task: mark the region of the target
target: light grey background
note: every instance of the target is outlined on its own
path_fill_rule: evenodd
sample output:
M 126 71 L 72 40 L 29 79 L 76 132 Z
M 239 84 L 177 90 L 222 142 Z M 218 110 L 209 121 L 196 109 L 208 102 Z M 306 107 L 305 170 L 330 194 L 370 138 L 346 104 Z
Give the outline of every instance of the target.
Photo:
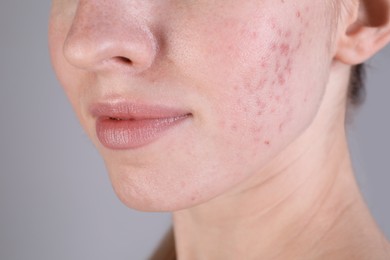
M 141 213 L 128 209 L 119 202 L 112 190 L 101 159 L 81 129 L 51 70 L 47 48 L 47 23 L 50 1 L 1 0 L 0 7 L 0 201 L 0 260 L 68 260 L 145 259 L 170 224 L 169 214 Z M 370 62 L 368 82 L 368 99 L 356 116 L 350 128 L 354 160 L 360 184 L 371 209 L 379 224 L 386 234 L 390 237 L 390 188 L 389 150 L 390 146 L 390 86 L 390 46 Z

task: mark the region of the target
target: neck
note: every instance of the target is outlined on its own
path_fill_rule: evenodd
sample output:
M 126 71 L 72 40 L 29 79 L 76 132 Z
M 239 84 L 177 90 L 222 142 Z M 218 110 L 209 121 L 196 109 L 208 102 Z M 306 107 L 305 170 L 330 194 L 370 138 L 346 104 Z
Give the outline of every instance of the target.
M 313 152 L 309 149 L 288 166 L 288 171 L 273 172 L 268 179 L 249 188 L 244 189 L 193 208 L 174 213 L 174 225 L 179 259 L 294 259 L 299 256 L 318 257 L 335 253 L 340 248 L 358 249 L 362 244 L 367 246 L 372 243 L 372 239 L 381 239 L 379 235 L 373 232 L 375 224 L 371 219 L 358 190 L 354 179 L 345 142 L 344 145 L 337 145 L 329 147 L 325 154 L 338 158 L 331 163 L 325 158 L 313 157 Z
M 387 243 L 373 221 L 364 203 L 354 178 L 344 128 L 344 112 L 330 118 L 317 118 L 311 128 L 254 177 L 225 194 L 199 206 L 174 213 L 174 227 L 178 259 L 384 259 L 384 254 L 389 254 Z M 338 123 L 327 124 L 330 121 Z M 378 254 L 375 258 L 372 254 Z

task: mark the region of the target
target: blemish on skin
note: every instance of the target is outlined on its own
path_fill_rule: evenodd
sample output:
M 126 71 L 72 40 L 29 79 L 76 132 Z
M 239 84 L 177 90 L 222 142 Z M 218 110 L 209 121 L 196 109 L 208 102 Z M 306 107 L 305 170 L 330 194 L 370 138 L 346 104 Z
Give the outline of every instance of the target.
M 287 56 L 289 54 L 290 50 L 290 46 L 288 44 L 284 43 L 280 45 L 280 50 L 282 55 Z
M 252 131 L 254 135 L 258 135 L 259 134 L 262 132 L 262 127 L 254 127 L 250 130 Z
M 233 131 L 237 131 L 238 129 L 238 128 L 237 124 L 233 124 L 231 127 L 232 132 Z
M 258 33 L 256 31 L 252 32 L 252 36 L 251 34 L 252 38 L 253 39 L 257 39 L 258 37 Z
M 279 103 L 282 102 L 287 92 L 288 83 L 293 71 L 294 59 L 295 54 L 301 47 L 304 37 L 304 30 L 296 32 L 291 28 L 286 28 L 281 25 L 279 25 L 277 19 L 270 17 L 269 24 L 273 31 L 275 37 L 275 41 L 269 44 L 269 49 L 273 58 L 267 60 L 268 64 L 264 63 L 265 60 L 260 64 L 263 69 L 273 71 L 273 76 L 267 80 L 264 84 L 268 84 L 273 87 L 271 93 L 271 98 Z M 297 16 L 301 24 L 303 25 L 305 21 L 302 14 L 302 10 L 296 10 L 295 14 L 291 14 Z M 271 108 L 268 108 L 268 112 L 275 112 L 275 110 L 271 111 Z M 263 82 L 258 81 L 258 83 L 263 83 Z
M 280 123 L 279 126 L 279 132 L 283 132 L 284 127 L 284 123 Z
M 265 84 L 269 81 L 266 79 L 261 79 L 259 83 L 261 86 L 267 85 Z
M 283 74 L 279 74 L 278 77 L 278 83 L 281 85 L 285 85 L 286 81 L 286 80 Z
M 265 110 L 266 105 L 265 101 L 264 103 L 259 97 L 256 101 L 256 103 L 257 107 L 263 110 L 264 108 Z
M 267 140 L 263 142 L 265 143 L 264 144 L 268 146 L 270 146 L 270 142 L 271 141 Z

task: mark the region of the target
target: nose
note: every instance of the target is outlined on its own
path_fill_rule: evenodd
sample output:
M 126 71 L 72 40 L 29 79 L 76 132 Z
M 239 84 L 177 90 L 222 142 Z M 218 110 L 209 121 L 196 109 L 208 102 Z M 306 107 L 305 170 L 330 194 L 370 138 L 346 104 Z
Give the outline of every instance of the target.
M 144 71 L 151 67 L 155 59 L 158 47 L 157 41 L 146 22 L 139 18 L 131 12 L 132 5 L 123 6 L 127 1 L 102 1 L 79 0 L 78 7 L 65 41 L 63 50 L 66 60 L 72 65 L 80 69 L 89 71 L 102 72 L 119 71 L 136 73 Z

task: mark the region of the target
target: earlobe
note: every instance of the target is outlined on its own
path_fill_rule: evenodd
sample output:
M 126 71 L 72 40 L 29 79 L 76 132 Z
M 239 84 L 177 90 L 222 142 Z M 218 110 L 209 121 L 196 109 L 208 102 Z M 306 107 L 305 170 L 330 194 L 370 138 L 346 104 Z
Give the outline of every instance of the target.
M 352 21 L 345 27 L 344 31 L 340 31 L 335 57 L 334 59 L 349 65 L 354 65 L 362 63 L 371 57 L 386 45 L 390 40 L 390 0 L 360 0 L 356 8 L 359 8 L 348 14 L 351 16 L 341 22 Z

